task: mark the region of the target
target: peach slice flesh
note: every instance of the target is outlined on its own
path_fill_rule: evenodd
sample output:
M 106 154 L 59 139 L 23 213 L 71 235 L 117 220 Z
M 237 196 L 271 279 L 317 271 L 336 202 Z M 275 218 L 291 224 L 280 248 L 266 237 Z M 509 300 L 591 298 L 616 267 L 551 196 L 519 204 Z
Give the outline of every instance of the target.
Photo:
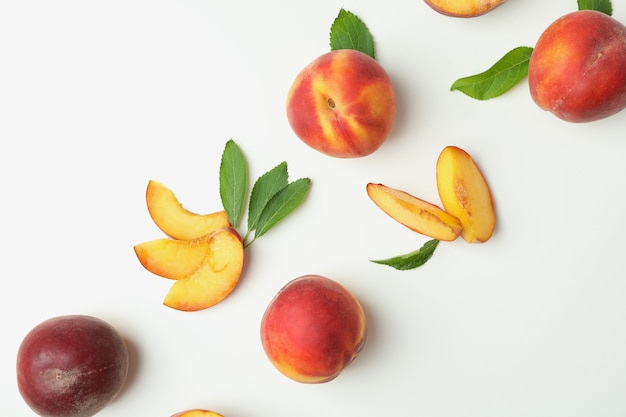
M 171 190 L 158 181 L 150 180 L 146 190 L 146 201 L 149 213 L 154 222 L 165 234 L 174 239 L 187 240 L 195 239 L 209 234 L 219 229 L 226 228 L 231 226 L 226 214 L 223 210 L 208 214 L 198 214 L 185 209 Z
M 177 413 L 171 416 L 172 417 L 224 417 L 224 416 L 218 413 L 212 411 L 199 409 L 195 409 L 193 410 L 189 410 Z
M 134 246 L 134 250 L 140 262 L 146 270 L 165 278 L 174 279 L 179 279 L 193 274 L 199 267 L 206 257 L 209 252 L 208 236 L 199 239 L 189 240 L 175 240 L 167 238 L 162 238 L 141 243 Z
M 436 11 L 444 15 L 456 17 L 473 17 L 485 14 L 490 11 L 501 5 L 506 0 L 424 0 L 428 5 Z
M 495 230 L 496 218 L 493 201 L 490 189 L 481 171 L 473 159 L 466 151 L 454 146 L 444 148 L 438 158 L 436 166 L 436 174 L 438 191 L 444 208 L 447 212 L 459 219 L 463 227 L 461 237 L 470 243 L 480 243 L 488 241 Z
M 238 233 L 231 228 L 220 230 L 210 235 L 207 241 L 208 245 L 208 252 L 196 271 L 188 276 L 182 277 L 175 281 L 164 299 L 164 305 L 182 311 L 195 311 L 205 309 L 218 303 L 230 294 L 238 282 L 243 268 L 244 254 L 243 243 Z
M 462 227 L 458 219 L 447 213 L 439 207 L 433 204 L 413 196 L 403 191 L 391 188 L 382 184 L 369 183 L 366 188 L 368 195 L 378 207 L 395 220 L 412 230 L 419 233 L 441 241 L 453 241 L 461 234 Z

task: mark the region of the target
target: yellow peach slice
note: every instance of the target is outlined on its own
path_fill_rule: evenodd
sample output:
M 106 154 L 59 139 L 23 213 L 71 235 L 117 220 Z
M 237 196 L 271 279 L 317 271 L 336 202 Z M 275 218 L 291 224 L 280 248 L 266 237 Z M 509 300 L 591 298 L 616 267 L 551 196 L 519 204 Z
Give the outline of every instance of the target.
M 490 189 L 482 173 L 473 159 L 466 151 L 454 146 L 444 148 L 438 158 L 436 166 L 436 173 L 438 192 L 444 208 L 447 212 L 459 219 L 463 228 L 461 234 L 462 238 L 471 243 L 479 243 L 486 242 L 492 235 L 495 229 L 496 219 L 493 200 Z
M 158 181 L 150 180 L 146 190 L 146 201 L 149 213 L 156 225 L 167 235 L 174 239 L 189 240 L 195 239 L 209 234 L 219 229 L 226 228 L 231 226 L 226 214 L 223 210 L 208 214 L 201 215 L 185 209 L 171 190 Z
M 224 417 L 224 416 L 218 413 L 212 411 L 200 409 L 192 409 L 194 410 L 189 410 L 180 412 L 173 415 L 170 417 Z
M 369 183 L 366 188 L 368 195 L 378 207 L 395 220 L 414 231 L 438 240 L 447 241 L 455 240 L 461 232 L 462 227 L 458 219 L 447 213 L 439 207 L 433 204 L 413 196 L 403 191 L 391 188 L 382 184 Z
M 230 294 L 238 282 L 242 271 L 244 258 L 244 247 L 240 236 L 233 228 L 220 230 L 210 235 L 207 241 L 208 245 L 208 251 L 205 258 L 195 272 L 188 276 L 179 278 L 172 286 L 166 296 L 164 302 L 165 306 L 184 311 L 195 311 L 205 309 L 218 303 Z
M 172 279 L 178 279 L 193 274 L 199 267 L 206 257 L 209 250 L 208 236 L 199 239 L 189 240 L 175 240 L 167 238 L 158 239 L 141 243 L 134 246 L 134 250 L 138 259 L 145 269 L 159 276 Z

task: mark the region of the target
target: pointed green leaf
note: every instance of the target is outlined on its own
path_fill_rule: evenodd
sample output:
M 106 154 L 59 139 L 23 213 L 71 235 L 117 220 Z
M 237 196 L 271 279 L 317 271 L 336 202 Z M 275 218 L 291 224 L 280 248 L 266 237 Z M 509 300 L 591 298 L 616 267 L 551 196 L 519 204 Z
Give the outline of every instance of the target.
M 419 250 L 403 255 L 382 260 L 374 260 L 372 262 L 389 266 L 399 270 L 409 270 L 414 269 L 423 265 L 431 258 L 440 240 L 433 239 L 426 242 Z
M 246 159 L 237 144 L 231 138 L 226 144 L 225 148 L 222 155 L 220 167 L 220 195 L 223 207 L 227 214 L 232 226 L 236 228 L 239 224 L 243 215 L 247 193 L 247 189 L 248 171 Z
M 502 95 L 516 85 L 528 75 L 528 67 L 533 48 L 529 47 L 519 47 L 510 51 L 485 72 L 471 76 L 459 79 L 453 83 L 450 90 L 458 90 L 475 99 L 482 100 L 487 100 Z
M 375 50 L 373 37 L 364 22 L 354 14 L 342 8 L 331 26 L 330 35 L 330 45 L 331 51 L 342 49 L 353 49 L 364 53 L 375 59 Z
M 578 10 L 594 10 L 599 11 L 608 15 L 612 16 L 613 11 L 611 1 L 609 0 L 578 0 Z
M 258 219 L 255 234 L 255 239 L 263 235 L 302 203 L 310 188 L 311 182 L 309 178 L 301 178 L 290 183 L 270 199 Z
M 248 215 L 248 230 L 250 231 L 255 229 L 258 219 L 269 200 L 278 192 L 288 185 L 288 171 L 286 162 L 282 162 L 271 170 L 259 177 L 253 186 L 250 199 Z

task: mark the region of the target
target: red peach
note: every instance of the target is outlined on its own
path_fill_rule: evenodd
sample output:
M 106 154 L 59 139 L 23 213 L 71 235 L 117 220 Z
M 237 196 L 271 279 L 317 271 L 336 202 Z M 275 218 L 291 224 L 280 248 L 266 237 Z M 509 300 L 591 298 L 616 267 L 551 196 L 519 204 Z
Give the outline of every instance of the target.
M 364 311 L 356 298 L 344 287 L 336 281 L 317 275 L 307 275 L 293 280 L 283 287 L 270 303 L 262 319 L 261 328 L 262 345 L 269 360 L 281 373 L 297 382 L 308 383 L 320 383 L 327 382 L 337 377 L 346 366 L 351 363 L 364 346 L 366 335 L 366 324 Z
M 298 74 L 289 91 L 287 102 L 287 118 L 295 134 L 307 145 L 327 155 L 342 158 L 362 157 L 371 154 L 381 146 L 390 133 L 395 119 L 396 101 L 394 89 L 390 78 L 382 66 L 367 54 L 352 49 L 342 49 L 323 54 L 308 65 Z
M 615 19 L 599 11 L 581 10 L 564 15 L 549 26 L 540 37 L 531 56 L 528 73 L 530 92 L 533 99 L 539 107 L 552 113 L 563 120 L 571 122 L 590 122 L 608 117 L 626 108 L 626 27 Z

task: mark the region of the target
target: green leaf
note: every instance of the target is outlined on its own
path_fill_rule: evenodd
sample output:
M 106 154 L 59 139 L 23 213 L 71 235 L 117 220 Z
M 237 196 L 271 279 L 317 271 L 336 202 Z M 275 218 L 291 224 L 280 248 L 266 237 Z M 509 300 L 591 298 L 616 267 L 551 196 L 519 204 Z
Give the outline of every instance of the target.
M 594 10 L 599 11 L 608 15 L 612 16 L 613 11 L 611 1 L 609 0 L 578 0 L 578 10 Z
M 370 262 L 372 262 L 389 266 L 401 271 L 414 269 L 423 265 L 431 258 L 440 240 L 433 239 L 426 242 L 419 250 L 403 255 L 382 260 L 375 260 Z
M 246 159 L 237 144 L 231 139 L 227 142 L 223 152 L 220 167 L 220 195 L 223 207 L 226 212 L 231 225 L 236 228 L 239 224 L 243 215 L 247 192 L 248 169 Z
M 330 35 L 330 45 L 331 51 L 342 49 L 353 49 L 364 53 L 375 59 L 375 50 L 373 37 L 367 27 L 361 19 L 354 14 L 342 8 L 331 26 Z
M 269 200 L 278 192 L 288 185 L 288 171 L 286 162 L 283 162 L 258 178 L 252 189 L 249 206 L 248 217 L 248 230 L 250 231 L 255 229 L 258 219 Z
M 301 178 L 290 183 L 271 198 L 260 215 L 257 222 L 255 234 L 255 239 L 263 235 L 301 204 L 306 196 L 310 188 L 311 182 L 310 178 Z
M 528 71 L 529 61 L 532 54 L 533 48 L 529 47 L 517 47 L 506 54 L 490 68 L 485 72 L 471 76 L 458 79 L 451 87 L 451 91 L 458 90 L 475 99 L 482 100 L 487 100 L 502 95 L 516 85 L 528 75 Z

